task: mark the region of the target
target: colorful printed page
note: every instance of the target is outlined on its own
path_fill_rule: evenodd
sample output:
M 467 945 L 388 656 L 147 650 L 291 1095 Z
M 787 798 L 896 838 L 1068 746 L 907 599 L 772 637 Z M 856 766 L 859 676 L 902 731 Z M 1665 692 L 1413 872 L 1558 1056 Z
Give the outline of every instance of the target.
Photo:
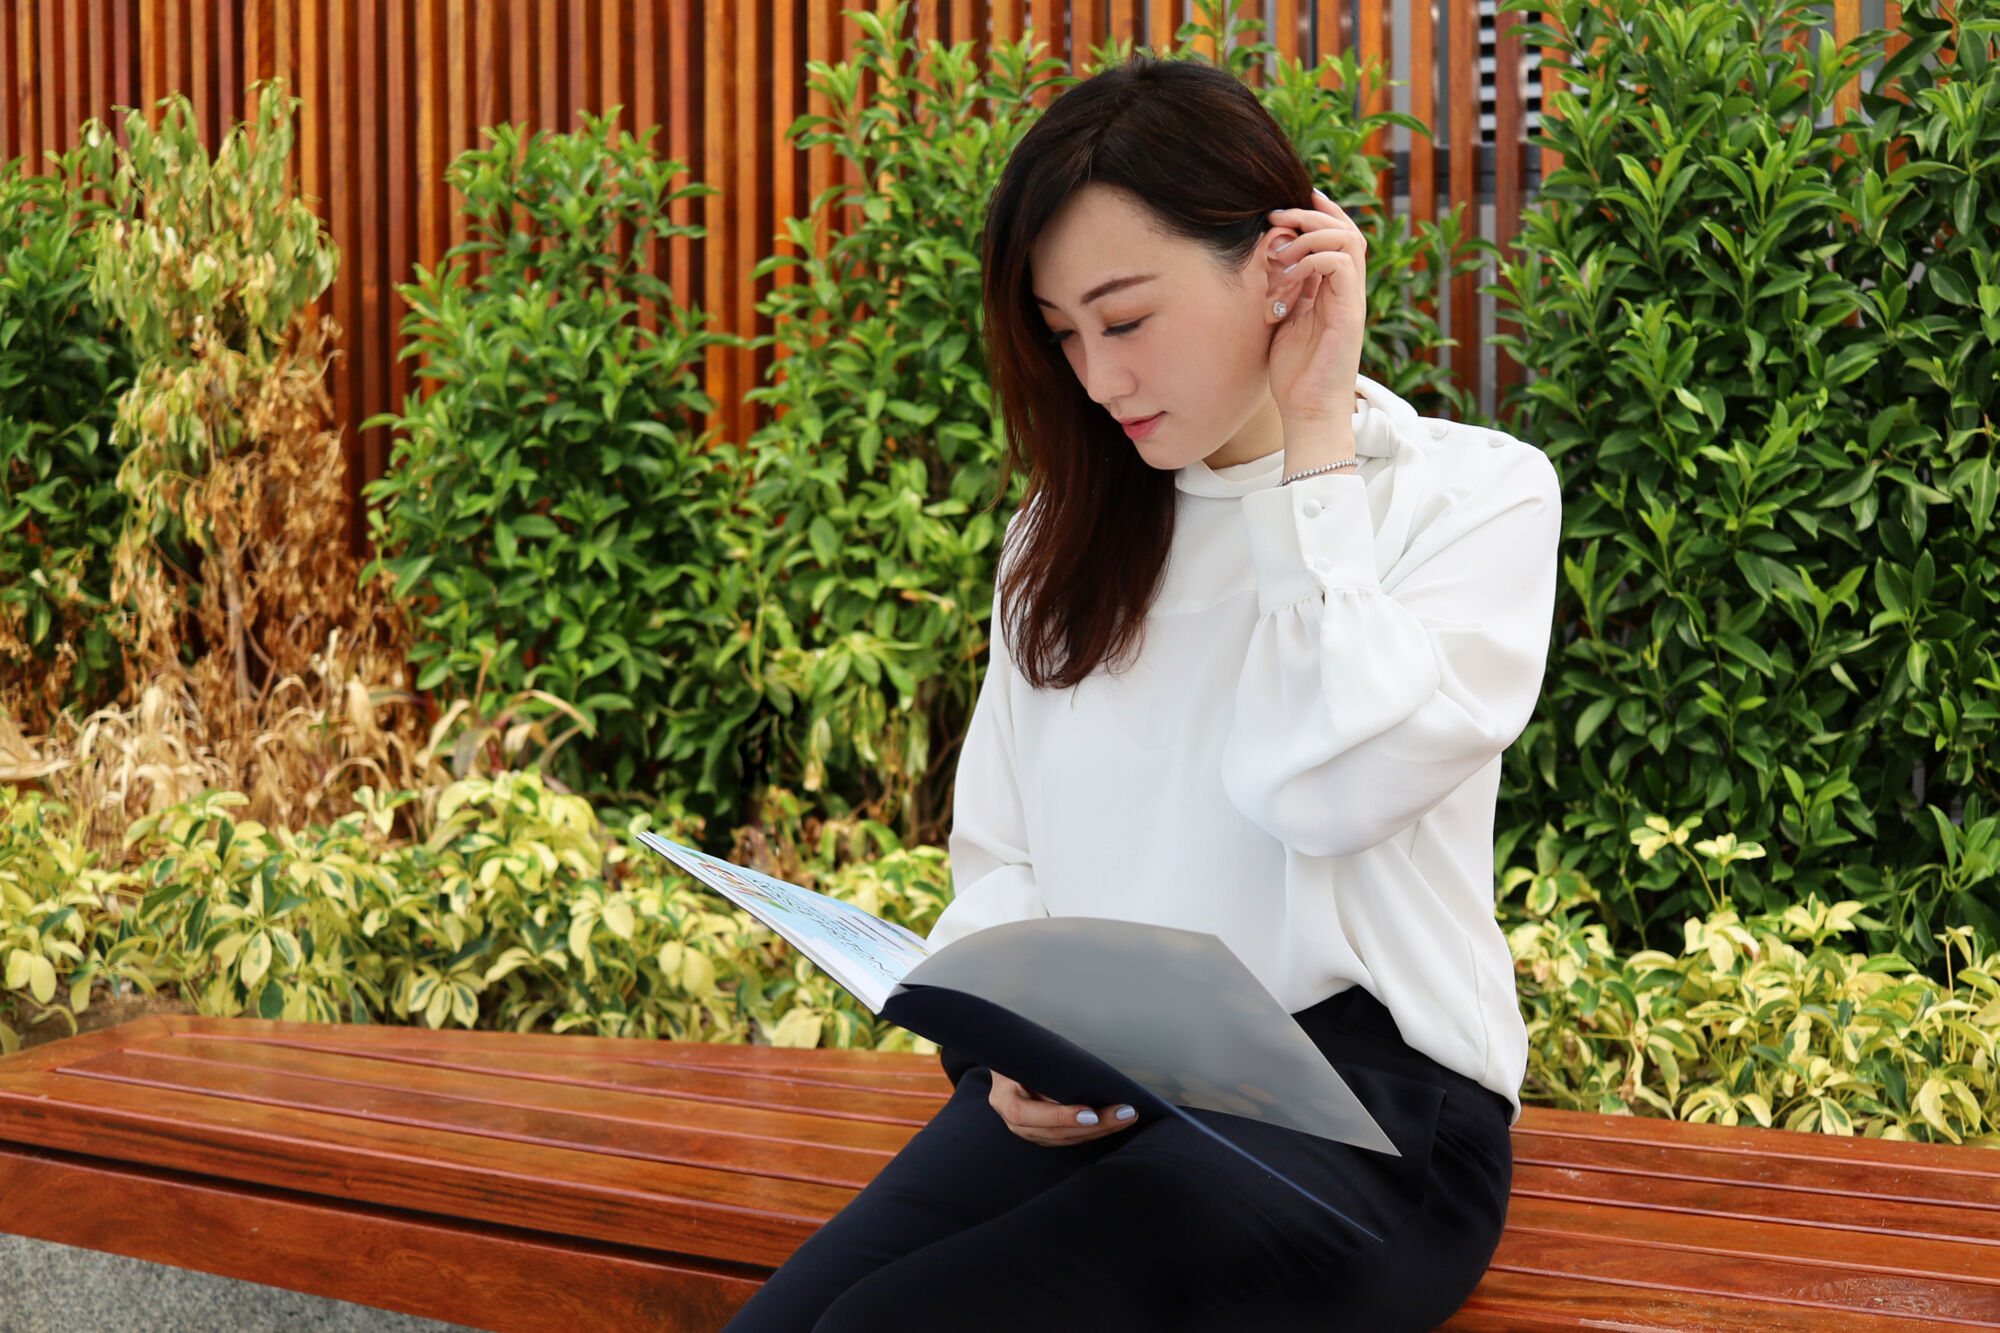
M 840 900 L 720 859 L 651 832 L 640 831 L 634 837 L 743 909 L 797 948 L 875 1014 L 906 973 L 932 953 L 924 939 L 900 925 L 882 919 Z

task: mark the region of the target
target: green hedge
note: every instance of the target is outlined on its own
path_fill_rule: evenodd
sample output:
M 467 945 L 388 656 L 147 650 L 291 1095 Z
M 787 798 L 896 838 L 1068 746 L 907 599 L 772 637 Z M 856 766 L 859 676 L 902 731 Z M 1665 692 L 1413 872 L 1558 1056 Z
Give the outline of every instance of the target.
M 1813 894 L 1864 901 L 1881 924 L 1870 944 L 1938 967 L 1940 931 L 1970 925 L 1989 948 L 2000 942 L 2000 479 L 1991 408 L 2000 398 L 1999 118 L 1975 109 L 2000 99 L 1993 0 L 1960 3 L 1952 82 L 1936 82 L 1954 30 L 1923 0 L 1904 9 L 1905 48 L 1884 65 L 1858 116 L 1832 124 L 1833 99 L 1889 34 L 1811 47 L 1816 11 L 1730 1 L 1569 3 L 1523 36 L 1562 53 L 1575 84 L 1552 96 L 1538 141 L 1565 155 L 1522 220 L 1521 255 L 1492 290 L 1521 332 L 1498 338 L 1535 376 L 1519 396 L 1520 430 L 1556 458 L 1565 496 L 1562 577 L 1543 701 L 1507 759 L 1500 822 L 1502 850 L 1549 823 L 1577 845 L 1580 872 L 1633 889 L 1603 905 L 1621 948 L 1657 942 L 1705 898 L 1683 864 L 1634 865 L 1626 833 L 1649 811 L 1719 823 L 1770 849 L 1731 882 L 1745 911 L 1776 912 Z

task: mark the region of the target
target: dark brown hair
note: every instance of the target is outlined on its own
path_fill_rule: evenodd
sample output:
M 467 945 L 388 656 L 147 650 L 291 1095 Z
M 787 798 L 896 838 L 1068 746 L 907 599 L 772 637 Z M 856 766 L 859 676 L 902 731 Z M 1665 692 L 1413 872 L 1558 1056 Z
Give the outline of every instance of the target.
M 1175 475 L 1144 462 L 1110 413 L 1090 398 L 1047 329 L 1032 294 L 1030 250 L 1043 227 L 1076 188 L 1093 183 L 1127 190 L 1161 231 L 1204 244 L 1230 276 L 1250 259 L 1275 208 L 1310 206 L 1311 176 L 1284 131 L 1236 75 L 1204 61 L 1160 57 L 1144 49 L 1064 91 L 1016 143 L 989 203 L 984 227 L 983 302 L 990 379 L 1008 439 L 994 507 L 1019 467 L 1029 474 L 1021 516 L 1003 549 L 996 603 L 1017 668 L 1035 688 L 1068 688 L 1136 645 L 1165 568 L 1175 522 Z

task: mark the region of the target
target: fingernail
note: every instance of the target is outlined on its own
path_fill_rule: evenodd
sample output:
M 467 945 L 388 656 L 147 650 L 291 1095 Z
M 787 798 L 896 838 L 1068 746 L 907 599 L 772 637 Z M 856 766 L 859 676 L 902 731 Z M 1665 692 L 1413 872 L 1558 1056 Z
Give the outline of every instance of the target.
M 1078 1123 L 1095 1125 L 1098 1121 L 1098 1118 L 1094 1111 L 1085 1110 L 1079 1113 L 1077 1117 Z
M 1281 255 L 1287 251 L 1294 242 L 1288 241 L 1275 248 L 1274 253 Z
M 1136 1113 L 1133 1107 L 1129 1106 L 1123 1106 L 1115 1113 L 1117 1118 L 1121 1120 L 1127 1120 L 1133 1117 Z
M 1287 266 L 1282 272 L 1289 273 L 1298 266 L 1297 261 L 1291 265 Z

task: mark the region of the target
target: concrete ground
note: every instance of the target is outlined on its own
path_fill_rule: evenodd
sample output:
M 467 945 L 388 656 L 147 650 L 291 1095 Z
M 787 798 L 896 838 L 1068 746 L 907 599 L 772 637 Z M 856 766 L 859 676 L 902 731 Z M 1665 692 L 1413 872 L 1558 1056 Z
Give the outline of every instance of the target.
M 249 1282 L 8 1234 L 0 1234 L 0 1333 L 476 1333 L 459 1326 Z

